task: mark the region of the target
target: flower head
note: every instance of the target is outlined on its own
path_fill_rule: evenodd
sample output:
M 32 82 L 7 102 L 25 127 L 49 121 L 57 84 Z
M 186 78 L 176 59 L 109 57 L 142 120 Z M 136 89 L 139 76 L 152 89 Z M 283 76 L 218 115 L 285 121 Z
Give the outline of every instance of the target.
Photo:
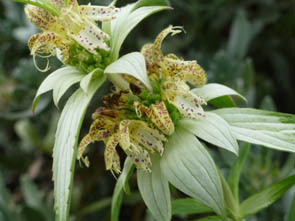
M 25 13 L 31 22 L 43 31 L 43 32 L 34 35 L 29 39 L 28 44 L 32 55 L 49 56 L 56 55 L 56 49 L 58 48 L 62 54 L 62 58 L 65 63 L 68 63 L 70 58 L 76 54 L 76 51 L 73 53 L 73 48 L 77 50 L 84 51 L 85 56 L 92 56 L 97 55 L 99 50 L 109 51 L 110 49 L 107 42 L 110 38 L 110 36 L 102 31 L 96 24 L 95 21 L 107 21 L 113 19 L 115 15 L 119 10 L 119 9 L 112 6 L 107 7 L 86 5 L 78 5 L 77 0 L 70 0 L 68 6 L 65 5 L 64 1 L 60 0 L 51 0 L 51 2 L 59 11 L 58 15 L 54 15 L 42 8 L 28 4 L 25 8 Z
M 96 141 L 104 141 L 106 146 L 105 153 L 105 159 L 106 169 L 111 171 L 120 172 L 120 159 L 116 150 L 117 144 L 131 158 L 138 169 L 150 172 L 152 164 L 150 155 L 157 153 L 161 155 L 164 153 L 164 144 L 167 140 L 167 136 L 173 136 L 176 125 L 179 119 L 184 118 L 198 119 L 204 117 L 204 112 L 201 105 L 206 104 L 204 100 L 191 92 L 188 82 L 195 86 L 201 86 L 205 83 L 206 79 L 205 73 L 196 61 L 184 61 L 173 54 L 164 56 L 161 51 L 161 45 L 164 38 L 170 33 L 174 34 L 180 32 L 171 26 L 160 33 L 153 44 L 145 45 L 142 50 L 146 60 L 148 76 L 153 88 L 152 92 L 147 88 L 138 80 L 130 76 L 123 76 L 130 84 L 130 90 L 121 90 L 117 88 L 114 93 L 104 96 L 103 100 L 106 107 L 99 107 L 93 115 L 94 121 L 91 126 L 88 134 L 84 137 L 79 146 L 78 159 L 82 159 L 87 166 L 89 164 L 88 159 L 83 157 L 86 146 L 90 143 Z
M 104 152 L 106 169 L 120 173 L 120 159 L 115 147 L 119 144 L 124 152 L 132 159 L 137 168 L 149 172 L 151 171 L 151 164 L 150 153 L 154 153 L 156 151 L 161 155 L 163 154 L 164 150 L 163 142 L 167 141 L 166 137 L 150 122 L 144 121 L 143 118 L 137 118 L 136 112 L 132 111 L 132 106 L 129 106 L 130 101 L 133 100 L 132 95 L 127 92 L 120 91 L 111 94 L 104 97 L 104 102 L 108 108 L 100 107 L 96 111 L 92 116 L 94 120 L 87 135 L 83 138 L 79 146 L 78 159 L 82 159 L 87 166 L 89 165 L 88 158 L 82 156 L 88 144 L 95 141 L 104 141 L 106 147 Z
M 182 31 L 172 26 L 171 25 L 159 34 L 153 44 L 148 44 L 144 45 L 141 51 L 146 60 L 148 74 L 151 79 L 161 80 L 161 95 L 164 100 L 166 100 L 177 108 L 183 117 L 188 118 L 197 119 L 204 116 L 204 112 L 201 105 L 206 104 L 205 100 L 190 92 L 190 88 L 187 82 L 197 87 L 202 87 L 206 82 L 206 76 L 204 70 L 200 67 L 195 60 L 191 61 L 185 61 L 181 58 L 179 58 L 174 54 L 169 54 L 164 56 L 161 50 L 161 46 L 163 41 L 169 34 L 174 35 Z

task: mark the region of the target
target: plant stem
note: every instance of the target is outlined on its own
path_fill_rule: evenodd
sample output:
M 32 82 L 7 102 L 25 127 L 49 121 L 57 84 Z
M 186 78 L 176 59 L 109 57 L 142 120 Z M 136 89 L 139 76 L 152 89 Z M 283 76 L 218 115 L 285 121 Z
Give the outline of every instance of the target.
M 21 3 L 34 5 L 47 11 L 56 16 L 59 16 L 60 15 L 60 11 L 51 3 L 46 0 L 13 0 L 11 1 L 19 2 Z

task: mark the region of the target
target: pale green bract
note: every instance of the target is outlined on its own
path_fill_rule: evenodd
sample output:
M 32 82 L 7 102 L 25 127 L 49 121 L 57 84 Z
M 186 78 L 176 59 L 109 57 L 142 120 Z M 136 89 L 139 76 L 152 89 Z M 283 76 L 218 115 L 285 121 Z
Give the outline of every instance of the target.
M 133 52 L 123 56 L 111 64 L 105 69 L 105 73 L 109 75 L 120 74 L 125 74 L 130 75 L 144 83 L 145 86 L 151 90 L 152 90 L 149 80 L 147 76 L 146 65 L 144 57 L 141 53 L 137 52 Z
M 147 173 L 143 171 L 137 170 L 137 177 L 138 187 L 142 197 L 145 203 L 155 218 L 160 221 L 169 221 L 171 218 L 171 203 L 169 186 L 168 181 L 163 174 L 160 168 L 160 162 L 161 158 L 157 155 L 152 155 L 152 173 Z
M 203 98 L 207 102 L 216 98 L 224 96 L 228 96 L 232 95 L 237 96 L 245 101 L 246 101 L 246 98 L 237 92 L 230 88 L 224 85 L 213 83 L 209 83 L 211 84 L 207 84 L 200 88 L 198 88 L 192 89 L 192 92 Z
M 153 1 L 155 0 L 145 1 L 143 0 L 133 4 L 128 5 L 120 9 L 122 10 L 117 14 L 116 19 L 112 20 L 111 23 L 110 31 L 112 37 L 111 42 L 111 60 L 114 61 L 119 57 L 119 52 L 123 42 L 133 28 L 145 18 L 154 13 L 167 9 L 172 9 L 168 5 L 168 3 L 165 4 L 166 1 Z M 159 3 L 164 3 L 163 6 L 155 6 L 151 6 L 154 2 L 155 5 L 159 5 Z
M 206 141 L 220 147 L 232 152 L 238 156 L 238 144 L 236 138 L 233 136 L 228 123 L 216 114 L 208 112 L 207 111 L 205 117 L 198 120 L 184 119 L 180 121 L 182 127 L 187 129 L 193 134 Z
M 248 108 L 225 108 L 212 111 L 225 119 L 229 123 L 232 132 L 237 139 L 243 141 L 264 146 L 282 151 L 295 152 L 295 115 L 279 113 L 269 111 L 259 110 Z
M 207 151 L 194 135 L 190 133 L 180 126 L 169 139 L 169 140 L 165 147 L 165 151 L 160 163 L 163 175 L 167 178 L 170 183 L 186 194 L 196 199 L 214 210 L 218 214 L 225 217 L 225 209 L 223 192 L 219 176 L 214 162 Z
M 55 71 L 49 75 L 47 77 L 41 84 L 39 87 L 34 99 L 32 107 L 33 111 L 34 111 L 41 95 L 51 90 L 53 90 L 53 99 L 56 106 L 58 106 L 58 103 L 60 99 L 67 90 L 74 84 L 80 81 L 85 75 L 80 71 L 73 67 L 64 67 L 59 69 Z
M 71 190 L 76 158 L 76 147 L 78 142 L 79 134 L 86 110 L 90 101 L 97 90 L 105 80 L 105 76 L 100 76 L 102 77 L 95 79 L 91 84 L 87 95 L 82 89 L 78 89 L 68 100 L 62 112 L 59 120 L 55 138 L 55 142 L 53 152 L 53 169 L 54 191 L 55 200 L 56 220 L 61 221 L 67 221 L 69 214 Z

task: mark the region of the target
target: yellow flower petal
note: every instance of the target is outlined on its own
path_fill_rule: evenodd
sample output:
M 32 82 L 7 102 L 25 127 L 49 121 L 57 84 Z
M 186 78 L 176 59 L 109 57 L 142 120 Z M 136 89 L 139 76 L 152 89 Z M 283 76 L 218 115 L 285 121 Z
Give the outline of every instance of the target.
M 64 58 L 68 57 L 69 50 L 69 46 L 72 41 L 68 38 L 64 36 L 56 34 L 57 33 L 51 32 L 44 32 L 42 33 L 36 34 L 32 36 L 31 37 L 28 42 L 28 45 L 30 49 L 32 55 L 44 54 L 47 55 L 55 55 L 56 53 L 56 48 L 59 48 L 62 52 Z
M 98 6 L 87 5 L 83 6 L 79 6 L 80 13 L 81 15 L 86 17 L 95 21 L 107 21 L 111 20 L 115 18 L 115 14 L 119 12 L 120 11 L 119 8 L 116 8 L 112 6 Z
M 107 171 L 108 170 L 113 170 L 117 173 L 120 173 L 120 159 L 118 154 L 116 150 L 116 147 L 119 142 L 119 135 L 117 134 L 115 134 L 113 135 L 107 139 L 106 144 L 105 142 L 106 148 L 104 154 L 105 163 Z
M 180 72 L 174 76 L 185 81 L 186 82 L 188 82 L 197 87 L 201 87 L 205 84 L 207 79 L 206 76 L 205 72 L 200 65 L 196 64 L 191 64 L 187 65 L 184 65 Z
M 56 17 L 51 14 L 47 11 L 43 9 L 36 6 L 30 5 L 26 5 L 24 11 L 25 9 L 25 13 L 28 18 L 34 25 L 42 30 L 47 31 L 54 31 L 54 28 L 53 28 L 56 23 Z
M 164 133 L 168 135 L 171 135 L 174 131 L 174 125 L 171 119 L 168 111 L 163 101 L 160 102 L 156 104 L 152 104 L 149 109 L 150 110 L 146 112 L 147 117 L 155 124 L 156 128 L 157 127 Z
M 83 47 L 93 54 L 97 54 L 96 49 L 102 49 L 108 51 L 110 47 L 106 44 L 105 40 L 111 38 L 99 28 L 95 23 L 88 19 L 82 16 L 77 12 L 71 8 L 64 8 L 62 12 L 58 19 L 58 21 L 63 27 L 66 31 L 66 34 L 75 40 Z
M 156 38 L 153 45 L 153 57 L 154 61 L 161 62 L 164 60 L 164 56 L 161 50 L 162 43 L 165 38 L 170 34 L 172 35 L 172 36 L 181 32 L 181 30 L 178 30 L 173 27 L 174 26 L 169 26 L 169 27 L 163 30 Z
M 147 67 L 147 68 L 149 71 L 151 67 L 154 63 L 153 54 L 153 44 L 146 44 L 142 47 L 141 52 L 144 56 L 146 61 Z
M 190 92 L 189 86 L 185 84 L 185 82 L 178 79 L 179 80 L 173 81 L 166 81 L 164 84 L 162 89 L 163 97 L 168 100 L 168 102 L 174 105 L 179 111 L 181 113 L 183 117 L 194 119 L 199 119 L 200 117 L 204 117 L 204 111 L 201 105 L 206 104 L 205 100 Z
M 120 137 L 119 141 L 120 145 L 125 152 L 127 153 L 129 150 L 129 152 L 133 152 L 133 150 L 131 148 L 130 136 L 129 131 L 129 127 L 130 121 L 128 120 L 124 120 L 120 122 L 119 129 Z
M 90 136 L 93 141 L 98 141 L 106 139 L 113 133 L 115 126 L 116 126 L 114 122 L 110 120 L 103 117 L 100 117 L 94 121 L 91 125 L 89 132 Z
M 151 172 L 151 168 L 152 164 L 151 160 L 150 155 L 147 150 L 146 150 L 142 147 L 138 145 L 139 151 L 140 152 L 135 153 L 126 151 L 128 152 L 126 153 L 133 161 L 133 162 L 138 170 L 142 170 L 146 172 Z
M 87 167 L 89 167 L 89 162 L 88 157 L 83 157 L 83 153 L 84 153 L 87 147 L 92 141 L 92 140 L 89 134 L 87 134 L 82 140 L 79 145 L 78 150 L 77 158 L 78 160 L 82 160 Z

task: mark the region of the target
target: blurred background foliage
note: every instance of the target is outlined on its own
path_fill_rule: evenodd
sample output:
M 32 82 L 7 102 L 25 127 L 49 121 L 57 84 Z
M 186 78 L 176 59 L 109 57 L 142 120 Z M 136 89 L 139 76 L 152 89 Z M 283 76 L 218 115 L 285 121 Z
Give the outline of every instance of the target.
M 163 48 L 165 52 L 172 52 L 189 59 L 197 59 L 207 72 L 209 84 L 215 82 L 224 84 L 235 89 L 247 97 L 249 103 L 240 105 L 295 114 L 295 77 L 294 72 L 295 50 L 294 1 L 290 0 L 246 0 L 216 0 L 212 1 L 200 0 L 170 0 L 174 10 L 153 15 L 142 23 L 132 32 L 123 46 L 121 54 L 139 50 L 144 43 L 151 42 L 159 32 L 170 24 L 183 26 L 186 32 L 165 41 Z M 35 68 L 26 43 L 29 37 L 38 31 L 24 16 L 23 5 L 4 0 L 0 0 L 0 220 L 54 220 L 52 188 L 51 156 L 55 130 L 60 111 L 54 107 L 50 95 L 43 96 L 35 115 L 31 111 L 31 104 L 38 87 L 48 73 L 40 73 Z M 103 146 L 99 143 L 90 148 L 90 169 L 80 167 L 77 162 L 72 200 L 71 220 L 110 220 L 110 203 L 115 180 L 110 173 L 105 171 L 103 156 Z M 271 150 L 261 147 L 252 146 L 241 180 L 241 195 L 242 199 L 287 176 L 294 172 L 294 155 Z M 282 220 L 294 221 L 295 199 L 295 192 L 294 188 L 279 201 L 256 216 L 252 216 L 248 220 L 258 220 L 277 221 Z M 130 181 L 132 193 L 124 197 L 120 220 L 153 220 L 136 189 L 136 179 L 132 176 Z M 218 166 L 227 174 L 234 157 L 227 152 L 209 147 Z M 100 103 L 100 96 L 108 90 L 111 85 L 105 85 L 93 101 L 81 132 L 83 136 L 90 124 L 90 115 Z M 199 216 L 175 216 L 172 220 L 196 220 Z M 54 58 L 50 60 L 51 72 L 62 65 Z M 92 4 L 106 5 L 111 1 L 93 0 Z M 122 6 L 133 1 L 127 0 L 119 0 L 117 5 Z M 173 190 L 173 198 L 184 197 L 180 192 Z M 293 219 L 287 217 L 293 211 Z M 44 61 L 38 61 L 41 67 Z M 79 3 L 88 4 L 87 0 Z

